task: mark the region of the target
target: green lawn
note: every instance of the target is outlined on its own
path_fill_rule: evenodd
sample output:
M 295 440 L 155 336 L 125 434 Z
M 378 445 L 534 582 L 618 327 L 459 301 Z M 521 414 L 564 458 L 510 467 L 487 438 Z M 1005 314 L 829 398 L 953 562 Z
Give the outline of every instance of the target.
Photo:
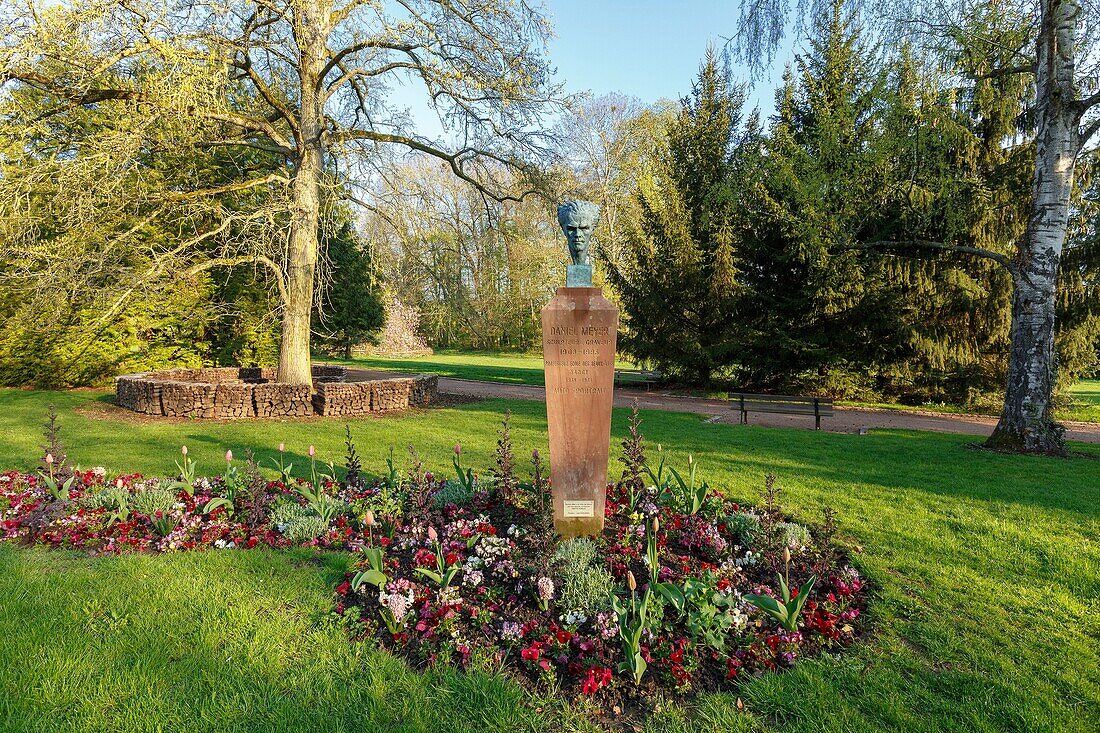
M 778 473 L 790 513 L 813 522 L 824 503 L 835 506 L 858 563 L 874 585 L 868 640 L 846 654 L 805 662 L 792 672 L 749 681 L 739 691 L 748 712 L 738 714 L 735 695 L 708 695 L 688 704 L 666 703 L 643 724 L 647 731 L 1096 731 L 1100 719 L 1100 461 L 1014 457 L 969 450 L 967 436 L 885 430 L 862 436 L 703 423 L 695 414 L 643 413 L 645 435 L 682 459 L 693 452 L 708 480 L 741 500 L 756 501 L 765 471 Z M 369 644 L 351 645 L 327 617 L 331 587 L 347 560 L 338 555 L 228 551 L 149 557 L 97 558 L 0 546 L 0 729 L 16 731 L 534 731 L 584 728 L 586 722 L 551 695 L 529 699 L 514 685 L 490 674 L 441 670 L 421 675 Z M 39 425 L 49 402 L 57 404 L 72 459 L 84 464 L 154 472 L 171 470 L 180 443 L 186 442 L 201 468 L 217 470 L 226 448 L 268 455 L 280 440 L 300 459 L 311 441 L 322 456 L 340 459 L 344 422 L 329 420 L 143 424 L 103 417 L 102 392 L 52 393 L 0 390 L 0 467 L 32 468 L 37 455 Z M 464 406 L 350 422 L 367 469 L 380 472 L 389 446 L 416 445 L 431 467 L 446 469 L 456 439 L 475 468 L 488 466 L 501 412 L 511 408 L 518 455 L 546 445 L 544 409 L 540 403 L 488 401 Z M 615 412 L 615 442 L 625 434 L 626 412 Z M 1100 447 L 1076 446 L 1100 457 Z
M 502 352 L 441 351 L 429 356 L 402 358 L 370 357 L 348 360 L 320 357 L 327 361 L 372 369 L 413 373 L 426 372 L 457 378 L 518 384 L 543 385 L 543 366 L 541 353 L 521 354 Z M 1069 399 L 1055 410 L 1057 417 L 1062 420 L 1085 422 L 1100 422 L 1100 380 L 1082 380 L 1070 390 Z M 958 405 L 935 403 L 918 406 L 909 406 L 896 403 L 850 401 L 839 401 L 837 405 L 868 408 L 929 411 L 953 414 L 967 414 L 973 411 Z M 617 368 L 633 369 L 636 365 L 626 360 L 618 360 Z M 718 397 L 726 393 L 709 393 L 698 392 L 697 396 Z M 986 413 L 994 416 L 1000 413 L 994 405 Z
M 456 378 L 517 384 L 544 385 L 543 361 L 541 353 L 438 351 L 433 355 L 404 358 L 366 357 L 349 360 L 319 357 L 325 361 L 372 369 L 413 373 L 425 372 Z M 633 363 L 619 359 L 616 363 L 617 368 L 634 369 Z

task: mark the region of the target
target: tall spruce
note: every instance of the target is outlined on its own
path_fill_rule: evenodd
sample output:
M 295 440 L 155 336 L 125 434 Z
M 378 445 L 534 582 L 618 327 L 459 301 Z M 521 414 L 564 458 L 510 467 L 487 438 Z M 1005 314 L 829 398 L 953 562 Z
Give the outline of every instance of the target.
M 602 258 L 610 281 L 620 294 L 626 329 L 620 341 L 621 349 L 635 358 L 652 364 L 669 374 L 704 383 L 737 360 L 742 331 L 734 317 L 738 297 L 736 240 L 740 162 L 748 142 L 756 137 L 755 121 L 743 122 L 744 89 L 731 82 L 728 61 L 710 47 L 702 63 L 690 95 L 681 100 L 678 114 L 668 127 L 666 138 L 652 157 L 649 167 L 639 174 L 636 198 L 639 215 L 627 225 L 618 259 Z
M 901 292 L 888 281 L 883 255 L 847 246 L 881 225 L 882 208 L 888 189 L 886 154 L 880 132 L 885 78 L 871 50 L 864 46 L 859 33 L 837 3 L 830 12 L 819 17 L 807 50 L 787 72 L 777 96 L 777 111 L 759 163 L 761 174 L 749 201 L 752 225 L 743 248 L 744 265 L 741 280 L 746 289 L 741 316 L 752 332 L 743 349 L 744 382 L 751 387 L 844 393 L 862 389 L 862 375 L 903 352 Z

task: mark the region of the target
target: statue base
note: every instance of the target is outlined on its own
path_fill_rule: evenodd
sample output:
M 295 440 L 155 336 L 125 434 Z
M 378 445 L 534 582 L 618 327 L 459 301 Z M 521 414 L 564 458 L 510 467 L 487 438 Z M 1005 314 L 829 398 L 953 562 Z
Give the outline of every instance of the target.
M 618 316 L 618 308 L 603 297 L 601 288 L 588 287 L 561 287 L 542 311 L 544 365 L 555 530 L 564 538 L 599 534 L 603 530 L 609 456 Z
M 592 288 L 592 265 L 581 265 L 571 265 L 567 266 L 567 278 L 566 283 L 569 288 Z

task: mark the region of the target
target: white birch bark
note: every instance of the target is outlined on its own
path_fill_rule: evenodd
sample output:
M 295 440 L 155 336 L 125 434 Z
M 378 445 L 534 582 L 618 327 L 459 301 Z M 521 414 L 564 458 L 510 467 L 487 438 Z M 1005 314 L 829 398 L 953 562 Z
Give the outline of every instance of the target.
M 1061 431 L 1051 416 L 1051 401 L 1054 384 L 1054 346 L 1057 273 L 1066 235 L 1079 132 L 1074 80 L 1076 27 L 1081 11 L 1078 0 L 1042 0 L 1041 23 L 1037 45 L 1036 100 L 1038 128 L 1032 202 L 1027 230 L 1018 256 L 1013 307 L 1008 380 L 1002 415 L 988 443 L 991 447 L 1030 452 L 1061 453 L 1065 450 Z

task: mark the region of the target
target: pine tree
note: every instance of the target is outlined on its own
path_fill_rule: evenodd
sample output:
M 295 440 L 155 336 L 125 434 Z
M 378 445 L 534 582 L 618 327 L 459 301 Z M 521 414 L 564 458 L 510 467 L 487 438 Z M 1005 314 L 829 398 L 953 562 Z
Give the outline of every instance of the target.
M 731 82 L 728 62 L 712 49 L 707 51 L 690 95 L 681 100 L 678 116 L 667 126 L 665 143 L 653 154 L 649 166 L 639 174 L 636 195 L 638 218 L 627 224 L 619 259 L 603 258 L 609 280 L 620 295 L 626 329 L 619 347 L 636 359 L 651 363 L 665 372 L 703 384 L 737 360 L 740 330 L 734 315 L 738 298 L 737 273 L 738 183 L 743 155 L 757 135 L 754 121 L 743 122 L 744 89 Z
M 321 309 L 314 312 L 314 329 L 323 335 L 324 340 L 337 347 L 345 358 L 351 358 L 354 346 L 367 340 L 383 327 L 385 318 L 382 294 L 369 252 L 360 241 L 347 215 L 336 212 L 343 220 L 333 235 L 327 238 L 326 248 L 332 271 L 331 279 L 326 290 Z
M 861 376 L 885 359 L 894 358 L 904 350 L 899 319 L 901 294 L 885 279 L 883 255 L 853 247 L 879 225 L 880 211 L 887 190 L 881 134 L 883 74 L 838 2 L 830 12 L 819 18 L 808 50 L 785 75 L 764 155 L 760 158 L 761 176 L 750 200 L 752 229 L 743 248 L 743 283 L 747 291 L 741 315 L 752 331 L 742 354 L 745 386 L 806 391 L 846 392 L 866 387 Z

